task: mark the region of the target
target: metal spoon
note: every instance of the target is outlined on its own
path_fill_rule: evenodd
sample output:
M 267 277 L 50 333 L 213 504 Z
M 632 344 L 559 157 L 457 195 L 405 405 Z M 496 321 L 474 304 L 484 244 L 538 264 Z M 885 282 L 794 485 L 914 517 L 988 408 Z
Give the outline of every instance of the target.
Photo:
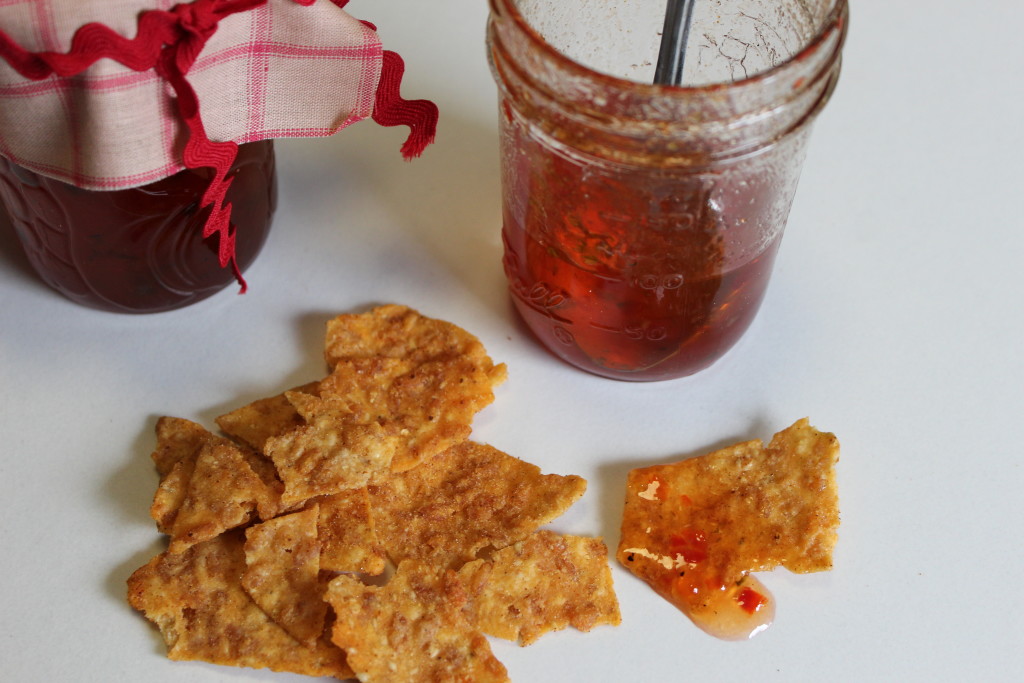
M 685 52 L 693 10 L 696 0 L 668 0 L 665 20 L 654 80 L 655 84 L 678 85 L 682 84 Z

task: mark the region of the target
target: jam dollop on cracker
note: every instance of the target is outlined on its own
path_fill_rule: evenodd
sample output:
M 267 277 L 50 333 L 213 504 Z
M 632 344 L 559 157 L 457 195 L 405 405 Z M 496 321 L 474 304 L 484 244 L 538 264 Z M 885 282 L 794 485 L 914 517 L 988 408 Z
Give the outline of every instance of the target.
M 617 561 L 686 614 L 700 628 L 721 639 L 746 639 L 766 629 L 774 616 L 774 599 L 750 572 L 768 571 L 780 565 L 798 573 L 830 570 L 839 521 L 838 498 L 834 467 L 839 455 L 839 443 L 834 435 L 816 430 L 805 418 L 777 434 L 767 446 L 757 439 L 676 463 L 633 469 L 629 474 Z

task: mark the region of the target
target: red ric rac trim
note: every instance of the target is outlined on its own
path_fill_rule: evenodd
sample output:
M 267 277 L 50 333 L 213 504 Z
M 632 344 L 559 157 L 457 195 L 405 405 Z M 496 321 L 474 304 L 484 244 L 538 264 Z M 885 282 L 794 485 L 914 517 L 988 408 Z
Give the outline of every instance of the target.
M 65 54 L 46 51 L 31 54 L 0 29 L 0 56 L 23 76 L 32 80 L 42 80 L 53 75 L 64 77 L 78 75 L 100 58 L 110 58 L 135 71 L 154 70 L 167 81 L 175 93 L 178 110 L 189 133 L 182 161 L 188 169 L 207 167 L 214 169 L 214 177 L 201 199 L 201 207 L 210 209 L 203 231 L 203 238 L 218 235 L 218 256 L 221 267 L 231 266 L 243 294 L 248 289 L 235 258 L 235 230 L 230 220 L 232 206 L 224 200 L 232 179 L 226 175 L 238 155 L 235 142 L 214 142 L 208 138 L 200 115 L 198 97 L 186 77 L 199 54 L 224 17 L 266 4 L 267 0 L 195 0 L 174 6 L 170 11 L 152 10 L 140 13 L 136 37 L 128 39 L 101 23 L 90 23 L 79 28 L 73 37 L 71 49 Z M 407 159 L 418 156 L 434 138 L 438 113 L 435 104 L 424 100 L 404 101 L 399 93 L 404 64 L 397 54 L 385 51 L 373 119 L 383 126 L 408 125 L 412 131 L 401 152 Z M 312 5 L 315 0 L 292 0 L 302 6 Z M 331 0 L 337 7 L 344 7 L 349 0 Z
M 237 145 L 233 142 L 220 143 L 209 141 L 200 117 L 198 98 L 185 77 L 222 18 L 265 4 L 268 0 L 195 0 L 191 3 L 175 5 L 170 11 L 150 10 L 140 14 L 136 36 L 131 39 L 122 36 L 103 24 L 91 23 L 80 27 L 73 36 L 71 49 L 65 54 L 49 52 L 30 53 L 19 46 L 5 33 L 0 30 L 0 55 L 25 78 L 41 80 L 51 75 L 72 76 L 81 73 L 100 58 L 110 58 L 136 71 L 144 71 L 152 68 L 166 80 L 175 92 L 179 112 L 190 133 L 185 147 L 183 162 L 187 168 L 211 167 L 215 175 L 199 204 L 210 209 L 203 231 L 203 237 L 219 234 L 218 257 L 221 268 L 230 264 L 243 294 L 247 287 L 236 262 L 234 229 L 230 222 L 231 206 L 224 201 L 232 180 L 226 175 L 236 157 Z
M 382 70 L 376 94 L 375 104 L 372 119 L 381 126 L 392 126 L 405 125 L 410 128 L 410 134 L 400 150 L 404 158 L 408 160 L 419 156 L 427 146 L 434 141 L 438 116 L 438 108 L 433 102 L 426 100 L 407 100 L 402 98 L 400 93 L 401 83 L 405 68 L 404 61 L 396 52 L 384 50 Z

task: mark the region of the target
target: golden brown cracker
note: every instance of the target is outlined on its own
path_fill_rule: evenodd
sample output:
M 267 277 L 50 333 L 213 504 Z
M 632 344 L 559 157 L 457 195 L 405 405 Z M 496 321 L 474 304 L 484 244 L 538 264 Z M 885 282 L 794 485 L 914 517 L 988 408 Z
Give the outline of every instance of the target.
M 417 362 L 455 356 L 487 356 L 484 347 L 476 337 L 452 323 L 423 316 L 413 309 L 399 305 L 383 305 L 361 314 L 342 314 L 327 323 L 325 343 L 325 359 L 330 367 L 334 367 L 339 361 L 359 358 L 378 357 L 403 358 Z
M 478 551 L 489 546 L 501 548 L 526 537 L 540 526 L 560 515 L 585 492 L 586 482 L 578 476 L 542 475 L 539 468 L 486 445 L 465 441 L 413 469 L 371 482 L 369 489 L 379 536 L 393 562 L 398 563 L 407 558 L 421 559 L 443 567 L 456 567 L 475 558 Z
M 366 486 L 323 497 L 319 504 L 320 509 L 318 532 L 321 548 L 320 564 L 322 569 L 337 572 L 358 572 L 370 575 L 380 575 L 387 565 L 385 552 L 378 540 L 370 507 L 370 500 Z
M 217 438 L 202 426 L 194 422 L 181 418 L 165 416 L 158 419 L 156 426 L 157 444 L 151 455 L 159 475 L 162 477 L 168 474 L 178 462 L 189 459 L 193 459 L 203 445 Z
M 323 585 L 320 580 L 320 543 L 318 539 L 319 507 L 315 504 L 302 511 L 284 515 L 247 528 L 244 548 L 246 568 L 241 577 L 242 586 L 257 605 L 274 621 L 298 641 L 309 645 L 314 643 L 323 632 L 327 609 L 323 599 Z
M 781 565 L 799 573 L 829 569 L 840 517 L 834 469 L 840 448 L 834 435 L 817 431 L 803 419 L 776 435 L 766 447 L 759 441 L 745 442 L 678 463 L 635 469 L 629 473 L 618 560 L 634 573 L 649 581 L 657 580 L 668 569 L 685 569 L 685 565 L 700 565 L 703 572 L 725 583 L 739 581 L 747 572 L 768 570 Z
M 196 543 L 211 539 L 226 530 L 247 524 L 254 516 L 259 503 L 268 499 L 267 487 L 249 465 L 243 453 L 236 447 L 225 440 L 205 444 L 197 455 L 185 493 L 168 531 L 171 536 L 169 551 L 179 553 Z
M 233 411 L 217 417 L 215 421 L 223 432 L 262 453 L 267 439 L 291 431 L 305 423 L 283 392 L 277 395 L 257 400 Z M 311 382 L 291 390 L 292 392 L 316 395 L 319 383 Z
M 320 383 L 320 395 L 326 405 L 340 406 L 336 414 L 344 424 L 362 424 L 376 422 L 396 437 L 398 446 L 391 466 L 393 471 L 404 471 L 469 437 L 474 416 L 494 400 L 493 388 L 505 378 L 504 366 L 483 366 L 475 359 L 460 356 L 416 363 L 407 359 L 371 358 L 339 361 L 331 374 Z M 318 404 L 315 399 L 305 399 L 295 407 L 309 420 L 314 416 Z
M 467 612 L 470 622 L 486 634 L 529 645 L 545 633 L 571 626 L 585 632 L 601 624 L 618 625 L 622 620 L 613 586 L 606 545 L 601 539 L 561 535 L 541 529 L 525 539 L 494 553 L 490 560 L 475 560 L 464 565 L 457 573 L 468 595 Z
M 316 496 L 327 495 L 364 486 L 374 474 L 388 471 L 396 449 L 396 437 L 376 422 L 365 424 L 346 424 L 343 417 L 333 411 L 328 401 L 300 394 L 302 400 L 318 401 L 318 413 L 313 422 L 279 436 L 269 438 L 265 445 L 266 453 L 273 461 L 284 487 L 281 499 L 283 505 L 295 505 Z
M 368 586 L 347 575 L 340 575 L 328 585 L 327 598 L 336 615 L 332 636 L 333 642 L 347 652 L 348 662 L 362 681 L 471 681 L 478 683 L 509 680 L 505 667 L 495 658 L 485 637 L 469 625 L 461 609 L 464 599 L 451 575 L 418 561 L 411 560 L 402 563 L 390 581 L 383 587 Z
M 324 636 L 309 646 L 298 643 L 253 602 L 241 586 L 241 576 L 245 568 L 242 533 L 235 530 L 194 546 L 180 554 L 163 553 L 135 572 L 128 581 L 128 600 L 133 607 L 141 612 L 160 629 L 168 648 L 168 657 L 173 660 L 201 660 L 218 664 L 270 669 L 314 676 L 334 676 L 343 680 L 354 675 L 346 664 L 344 654 Z

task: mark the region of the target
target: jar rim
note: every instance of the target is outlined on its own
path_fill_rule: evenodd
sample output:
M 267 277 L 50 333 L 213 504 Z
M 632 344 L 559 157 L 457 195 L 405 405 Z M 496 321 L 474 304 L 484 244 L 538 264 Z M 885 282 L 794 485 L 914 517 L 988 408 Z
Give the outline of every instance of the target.
M 848 0 L 837 0 L 813 37 L 791 56 L 777 64 L 753 75 L 732 81 L 690 85 L 655 84 L 632 80 L 595 70 L 569 57 L 555 48 L 541 36 L 539 32 L 527 22 L 517 6 L 516 0 L 489 0 L 492 14 L 505 15 L 519 28 L 531 43 L 556 62 L 558 66 L 573 74 L 584 76 L 618 89 L 629 89 L 640 95 L 662 96 L 667 95 L 690 96 L 701 93 L 709 94 L 731 89 L 739 89 L 772 81 L 783 77 L 788 68 L 812 55 L 825 43 L 837 29 L 840 33 L 835 49 L 837 54 L 841 51 L 847 31 L 848 21 Z

